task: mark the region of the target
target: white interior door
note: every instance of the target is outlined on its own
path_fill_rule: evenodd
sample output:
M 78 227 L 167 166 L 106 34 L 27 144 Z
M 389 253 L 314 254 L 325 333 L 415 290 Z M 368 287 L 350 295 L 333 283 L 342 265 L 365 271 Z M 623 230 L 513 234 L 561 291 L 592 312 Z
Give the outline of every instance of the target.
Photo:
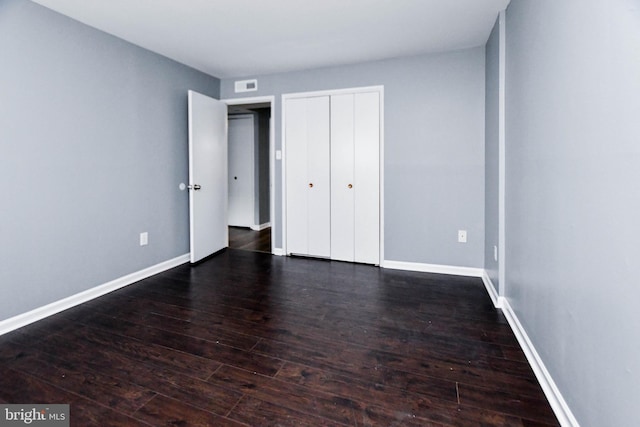
M 228 141 L 229 145 L 228 198 L 228 225 L 244 227 L 251 227 L 255 225 L 255 216 L 254 202 L 255 198 L 254 187 L 254 173 L 255 165 L 254 146 L 255 142 L 254 119 L 252 115 L 229 116 Z
M 189 194 L 190 218 L 190 257 L 192 264 L 228 246 L 227 215 L 227 193 L 228 189 L 227 178 L 227 107 L 225 103 L 193 91 L 188 91 L 189 126 Z

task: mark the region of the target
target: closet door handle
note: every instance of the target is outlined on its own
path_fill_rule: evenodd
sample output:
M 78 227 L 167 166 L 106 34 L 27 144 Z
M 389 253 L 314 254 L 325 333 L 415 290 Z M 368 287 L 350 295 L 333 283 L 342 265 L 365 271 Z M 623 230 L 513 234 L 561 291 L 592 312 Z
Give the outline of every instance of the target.
M 352 184 L 348 184 L 348 188 L 351 189 L 353 188 L 353 185 Z
M 313 188 L 313 183 L 309 183 L 309 187 L 312 188 Z

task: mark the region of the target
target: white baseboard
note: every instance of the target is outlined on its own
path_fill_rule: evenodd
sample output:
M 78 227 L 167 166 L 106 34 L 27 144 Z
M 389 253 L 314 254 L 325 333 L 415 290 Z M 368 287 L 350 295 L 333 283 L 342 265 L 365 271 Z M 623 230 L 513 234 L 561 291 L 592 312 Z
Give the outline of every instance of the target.
M 285 254 L 283 248 L 273 248 L 272 254 L 278 256 L 284 256 Z
M 0 335 L 4 334 L 75 306 L 129 285 L 190 261 L 190 254 L 186 254 L 127 275 L 87 290 L 16 316 L 7 319 L 0 322 Z
M 380 267 L 390 269 L 394 269 L 412 271 L 433 273 L 454 275 L 474 277 L 482 277 L 484 269 L 476 268 L 455 266 L 431 264 L 408 262 L 384 260 Z
M 250 228 L 255 231 L 261 231 L 267 228 L 271 227 L 271 223 L 269 222 L 261 224 L 256 224 L 252 225 Z
M 579 427 L 579 424 L 563 397 L 545 366 L 529 337 L 506 298 L 500 296 L 502 310 L 527 358 L 527 359 L 537 378 L 558 420 L 563 427 Z
M 497 292 L 496 288 L 493 283 L 486 270 L 483 270 L 482 276 L 482 280 L 489 295 L 493 303 L 496 308 L 502 308 L 504 298 L 500 297 Z

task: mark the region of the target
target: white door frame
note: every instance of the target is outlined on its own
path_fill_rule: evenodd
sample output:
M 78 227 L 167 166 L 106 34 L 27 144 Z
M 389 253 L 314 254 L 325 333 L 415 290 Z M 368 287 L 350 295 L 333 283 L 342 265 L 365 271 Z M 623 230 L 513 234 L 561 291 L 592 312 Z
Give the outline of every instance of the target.
M 285 104 L 288 99 L 302 98 L 318 96 L 326 96 L 346 94 L 353 94 L 367 92 L 379 92 L 380 102 L 380 154 L 379 161 L 380 181 L 379 196 L 380 200 L 379 209 L 379 216 L 380 220 L 379 229 L 379 265 L 382 265 L 384 258 L 384 85 L 375 86 L 350 88 L 307 92 L 302 92 L 282 94 L 281 99 L 281 126 L 282 172 L 282 246 L 283 254 L 287 254 L 286 240 L 286 163 L 287 159 L 286 150 L 286 111 Z
M 269 124 L 270 128 L 269 141 L 270 197 L 270 206 L 271 240 L 271 253 L 276 255 L 275 248 L 275 240 L 274 236 L 278 230 L 275 218 L 275 143 L 274 145 L 275 138 L 274 115 L 275 109 L 275 96 L 261 96 L 257 97 L 251 97 L 222 99 L 221 101 L 229 105 L 238 105 L 262 103 L 269 103 L 271 111 Z

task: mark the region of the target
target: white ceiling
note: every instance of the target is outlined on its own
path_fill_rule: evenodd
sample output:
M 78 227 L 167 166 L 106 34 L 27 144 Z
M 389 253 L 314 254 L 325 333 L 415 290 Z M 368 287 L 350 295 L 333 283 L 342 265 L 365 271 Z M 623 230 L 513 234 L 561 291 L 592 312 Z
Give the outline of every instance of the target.
M 35 2 L 101 30 L 220 78 L 249 76 L 445 51 L 479 46 L 485 43 L 499 11 L 505 9 L 510 0 L 34 0 Z

